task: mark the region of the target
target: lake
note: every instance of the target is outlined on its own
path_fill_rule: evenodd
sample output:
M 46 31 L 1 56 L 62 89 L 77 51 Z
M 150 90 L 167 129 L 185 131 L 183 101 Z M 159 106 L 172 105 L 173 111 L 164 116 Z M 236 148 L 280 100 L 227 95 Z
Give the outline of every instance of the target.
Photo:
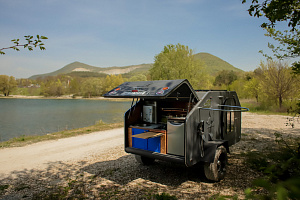
M 68 129 L 80 128 L 95 125 L 100 120 L 106 123 L 111 123 L 122 122 L 125 111 L 130 108 L 131 102 L 125 101 L 91 100 L 77 99 L 0 99 L 0 141 L 6 141 L 11 138 L 26 135 L 43 135 Z

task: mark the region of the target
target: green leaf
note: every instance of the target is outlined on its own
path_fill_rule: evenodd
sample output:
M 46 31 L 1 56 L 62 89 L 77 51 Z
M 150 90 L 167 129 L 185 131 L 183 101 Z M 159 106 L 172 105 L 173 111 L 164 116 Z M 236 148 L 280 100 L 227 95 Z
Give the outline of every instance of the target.
M 49 39 L 47 37 L 43 36 L 41 36 L 41 39 Z
M 280 200 L 287 200 L 288 198 L 288 192 L 284 187 L 280 186 L 277 188 L 277 199 Z
M 273 187 L 272 186 L 271 182 L 263 179 L 256 179 L 258 180 L 254 180 L 253 184 L 256 186 L 265 188 L 265 189 L 269 190 Z

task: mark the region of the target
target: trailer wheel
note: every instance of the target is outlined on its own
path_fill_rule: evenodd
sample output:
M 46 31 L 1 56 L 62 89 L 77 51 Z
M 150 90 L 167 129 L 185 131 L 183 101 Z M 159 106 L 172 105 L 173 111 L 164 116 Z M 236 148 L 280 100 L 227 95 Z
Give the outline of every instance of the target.
M 135 155 L 136 160 L 141 164 L 144 165 L 150 165 L 154 163 L 155 159 L 151 158 L 138 155 Z
M 214 161 L 213 163 L 205 163 L 204 168 L 204 172 L 207 179 L 214 181 L 219 181 L 223 179 L 225 177 L 227 164 L 228 161 L 227 152 L 226 148 L 223 146 L 219 146 L 216 150 Z

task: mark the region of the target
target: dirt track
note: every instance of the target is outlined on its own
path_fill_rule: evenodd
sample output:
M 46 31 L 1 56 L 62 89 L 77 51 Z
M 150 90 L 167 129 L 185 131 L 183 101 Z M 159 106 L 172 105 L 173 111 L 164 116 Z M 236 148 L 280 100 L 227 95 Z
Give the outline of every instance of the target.
M 229 159 L 228 173 L 225 179 L 217 183 L 207 182 L 197 168 L 186 168 L 182 166 L 163 162 L 158 162 L 152 166 L 141 166 L 135 161 L 134 156 L 124 152 L 123 145 L 123 129 L 117 129 L 53 141 L 43 142 L 23 147 L 0 149 L 0 185 L 8 185 L 7 189 L 0 191 L 0 199 L 28 199 L 55 189 L 59 186 L 65 186 L 72 180 L 83 188 L 86 197 L 100 199 L 106 197 L 120 199 L 143 199 L 152 198 L 151 194 L 166 192 L 180 199 L 205 199 L 219 193 L 226 195 L 236 194 L 242 196 L 245 189 L 251 185 L 251 181 L 260 175 L 244 165 L 240 153 L 250 151 L 262 151 L 275 145 L 274 132 L 279 131 L 285 135 L 300 136 L 300 124 L 296 124 L 295 129 L 285 125 L 287 117 L 274 115 L 258 115 L 250 113 L 243 113 L 242 122 L 242 141 L 231 147 L 231 152 Z

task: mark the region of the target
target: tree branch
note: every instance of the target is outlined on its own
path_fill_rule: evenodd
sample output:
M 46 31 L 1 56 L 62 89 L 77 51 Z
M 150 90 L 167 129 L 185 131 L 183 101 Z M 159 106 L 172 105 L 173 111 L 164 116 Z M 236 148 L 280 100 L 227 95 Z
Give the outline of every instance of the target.
M 4 55 L 6 53 L 2 50 L 12 49 L 18 51 L 20 51 L 21 50 L 17 47 L 22 47 L 26 48 L 30 51 L 34 50 L 32 49 L 38 47 L 41 49 L 39 50 L 45 50 L 44 43 L 41 41 L 48 39 L 47 37 L 43 36 L 36 35 L 36 39 L 33 40 L 33 36 L 29 35 L 28 36 L 24 36 L 27 43 L 23 44 L 20 44 L 20 39 L 15 39 L 11 40 L 15 45 L 9 47 L 5 47 L 0 49 L 0 54 Z

